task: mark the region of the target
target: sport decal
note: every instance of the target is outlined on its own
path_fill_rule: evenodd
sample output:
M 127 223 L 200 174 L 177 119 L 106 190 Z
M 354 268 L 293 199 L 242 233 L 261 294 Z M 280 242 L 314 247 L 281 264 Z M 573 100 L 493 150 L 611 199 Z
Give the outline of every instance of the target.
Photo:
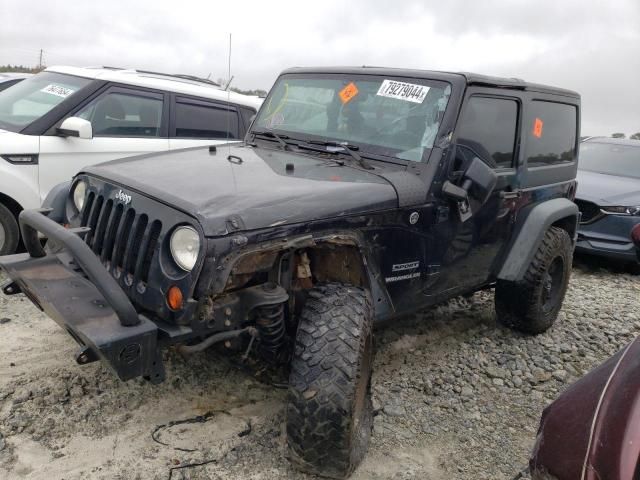
M 420 263 L 419 261 L 412 261 L 414 262 L 409 262 L 400 264 L 396 264 L 392 265 L 392 272 L 404 271 L 405 270 L 410 270 L 418 268 Z
M 422 103 L 424 100 L 430 88 L 426 86 L 395 81 L 393 80 L 385 79 L 382 83 L 377 93 L 378 96 L 398 99 L 415 103 Z

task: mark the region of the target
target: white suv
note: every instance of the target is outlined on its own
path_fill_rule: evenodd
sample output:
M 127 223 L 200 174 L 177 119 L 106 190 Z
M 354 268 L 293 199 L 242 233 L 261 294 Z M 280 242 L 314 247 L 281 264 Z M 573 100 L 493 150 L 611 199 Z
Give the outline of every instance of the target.
M 69 179 L 84 166 L 137 154 L 219 143 L 242 138 L 261 103 L 260 98 L 226 91 L 213 82 L 195 77 L 102 67 L 96 68 L 51 67 L 0 93 L 0 255 L 14 253 L 19 243 L 20 236 L 16 218 L 21 210 L 39 207 L 51 188 Z

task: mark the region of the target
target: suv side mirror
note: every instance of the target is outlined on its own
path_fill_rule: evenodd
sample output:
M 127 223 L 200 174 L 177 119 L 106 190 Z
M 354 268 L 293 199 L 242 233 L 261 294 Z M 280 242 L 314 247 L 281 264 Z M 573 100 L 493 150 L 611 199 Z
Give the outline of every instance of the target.
M 462 187 L 469 191 L 470 191 L 472 197 L 482 204 L 486 202 L 496 186 L 498 178 L 494 170 L 476 156 L 464 174 L 465 180 Z M 470 186 L 466 187 L 467 182 L 470 182 Z
M 92 139 L 93 137 L 92 126 L 90 122 L 84 119 L 77 117 L 70 117 L 65 119 L 57 130 L 58 135 L 66 137 L 75 137 L 83 139 Z
M 486 202 L 496 186 L 498 178 L 494 170 L 477 157 L 475 157 L 465 172 L 463 178 L 462 186 L 455 185 L 449 181 L 445 181 L 442 188 L 443 193 L 457 202 L 460 219 L 463 223 L 473 215 L 469 202 L 469 197 L 471 197 L 482 205 Z

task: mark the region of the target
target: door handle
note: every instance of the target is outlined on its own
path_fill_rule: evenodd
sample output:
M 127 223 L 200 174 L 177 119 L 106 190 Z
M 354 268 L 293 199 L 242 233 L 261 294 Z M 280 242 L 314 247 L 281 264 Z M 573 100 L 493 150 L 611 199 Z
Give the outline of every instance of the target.
M 500 192 L 500 198 L 505 199 L 513 199 L 520 198 L 522 194 L 522 190 L 518 190 L 508 191 L 504 190 Z

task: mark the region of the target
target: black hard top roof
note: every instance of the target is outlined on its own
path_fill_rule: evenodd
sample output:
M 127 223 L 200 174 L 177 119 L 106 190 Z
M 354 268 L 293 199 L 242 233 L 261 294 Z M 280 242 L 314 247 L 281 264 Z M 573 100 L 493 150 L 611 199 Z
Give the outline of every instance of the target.
M 466 72 L 449 72 L 396 68 L 363 66 L 359 67 L 296 67 L 285 70 L 282 74 L 326 73 L 331 74 L 352 74 L 389 75 L 413 78 L 423 78 L 446 81 L 453 83 L 463 82 L 469 85 L 475 85 L 499 88 L 533 91 L 572 97 L 580 99 L 580 95 L 575 91 L 549 86 L 526 82 L 520 79 L 489 76 Z

